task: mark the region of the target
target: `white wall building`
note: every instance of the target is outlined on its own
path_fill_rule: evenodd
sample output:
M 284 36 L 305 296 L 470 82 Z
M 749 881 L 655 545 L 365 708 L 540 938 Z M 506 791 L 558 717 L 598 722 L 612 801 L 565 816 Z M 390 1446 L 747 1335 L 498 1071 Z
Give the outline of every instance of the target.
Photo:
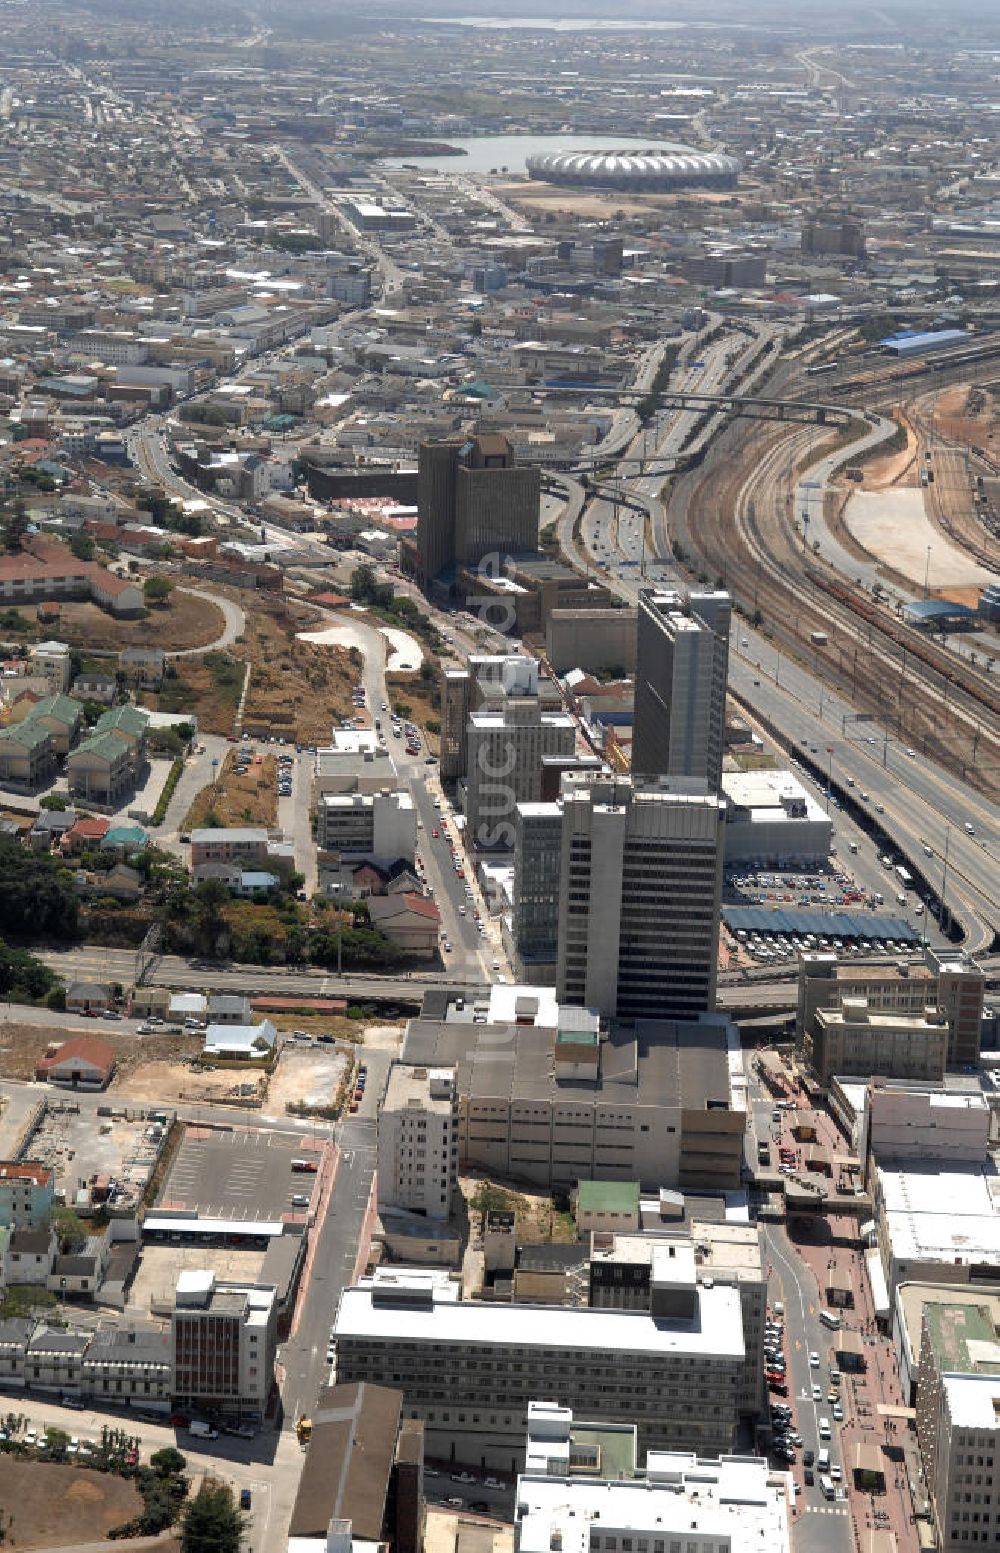
M 726 864 L 750 863 L 770 867 L 820 867 L 829 859 L 833 826 L 831 818 L 792 773 L 785 771 L 761 770 L 723 774 L 721 786 L 727 802 L 724 838 L 724 856 Z
M 789 1553 L 789 1478 L 757 1456 L 712 1459 L 679 1451 L 648 1451 L 644 1471 L 636 1469 L 635 1440 L 620 1439 L 621 1427 L 599 1422 L 576 1425 L 572 1410 L 544 1401 L 529 1404 L 526 1464 L 516 1486 L 515 1550 L 519 1553 L 628 1553 L 635 1549 L 657 1553 Z M 615 1476 L 602 1462 L 627 1458 L 631 1447 L 633 1470 Z
M 416 812 L 411 793 L 393 791 L 370 793 L 326 793 L 320 797 L 317 809 L 317 844 L 321 850 L 339 852 L 344 859 L 370 860 L 382 869 L 402 859 L 412 864 L 416 849 Z
M 455 1069 L 413 1067 L 395 1062 L 390 1073 L 378 1121 L 378 1208 L 402 1208 L 429 1218 L 445 1220 L 450 1216 L 457 1187 L 458 1142 L 458 1095 Z

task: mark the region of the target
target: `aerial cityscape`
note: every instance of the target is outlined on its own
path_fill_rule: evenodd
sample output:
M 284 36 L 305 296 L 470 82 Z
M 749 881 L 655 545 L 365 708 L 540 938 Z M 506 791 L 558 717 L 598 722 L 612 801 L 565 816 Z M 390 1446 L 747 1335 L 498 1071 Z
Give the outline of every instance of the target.
M 1000 1553 L 1000 13 L 988 3 L 643 0 L 615 12 L 588 0 L 497 13 L 478 3 L 233 0 L 3 0 L 0 77 L 0 1547 L 111 1553 L 960 1553 Z

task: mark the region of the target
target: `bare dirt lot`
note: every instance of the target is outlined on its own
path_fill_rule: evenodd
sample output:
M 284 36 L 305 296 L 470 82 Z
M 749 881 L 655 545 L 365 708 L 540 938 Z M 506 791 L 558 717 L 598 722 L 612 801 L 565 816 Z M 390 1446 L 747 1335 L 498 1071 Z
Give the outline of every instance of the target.
M 135 1517 L 142 1508 L 141 1496 L 130 1482 L 114 1475 L 57 1464 L 18 1460 L 10 1456 L 0 1456 L 0 1506 L 14 1519 L 8 1542 L 19 1550 L 73 1546 L 102 1540 L 110 1529 Z
M 178 586 L 173 590 L 166 605 L 149 610 L 146 616 L 137 620 L 118 620 L 94 604 L 87 602 L 64 602 L 59 605 L 58 636 L 72 646 L 87 649 L 118 649 L 132 645 L 159 647 L 167 651 L 207 646 L 220 637 L 225 629 L 225 616 L 217 605 Z M 25 640 L 53 634 L 53 621 L 40 622 L 31 608 L 19 611 L 28 624 Z
M 228 751 L 216 782 L 209 784 L 197 794 L 183 823 L 185 832 L 205 825 L 208 815 L 214 814 L 223 827 L 253 825 L 271 827 L 277 823 L 277 758 L 271 755 L 252 757 L 252 762 L 245 774 L 236 771 L 237 753 Z
M 298 1049 L 287 1043 L 283 1048 L 276 1070 L 271 1076 L 268 1085 L 267 1108 L 270 1115 L 282 1114 L 289 1103 L 299 1102 L 311 1107 L 321 1107 L 333 1104 L 340 1084 L 347 1070 L 348 1058 L 344 1051 L 331 1047 L 302 1047 Z
M 309 744 L 328 741 L 333 720 L 353 713 L 351 689 L 358 677 L 358 669 L 347 649 L 296 640 L 296 634 L 307 623 L 311 628 L 317 624 L 314 610 L 305 615 L 300 606 L 294 613 L 277 605 L 266 610 L 256 605 L 248 616 L 247 642 L 241 652 L 252 664 L 250 687 L 242 719 L 245 729 L 282 733 L 294 742 Z
M 245 1103 L 259 1097 L 262 1091 L 262 1074 L 249 1068 L 230 1071 L 194 1069 L 184 1062 L 148 1060 L 136 1062 L 122 1079 L 115 1078 L 112 1088 L 116 1097 L 138 1102 L 171 1105 L 185 1102 L 222 1103 L 241 1100 Z M 195 1041 L 195 1049 L 200 1049 L 203 1040 L 199 1037 Z

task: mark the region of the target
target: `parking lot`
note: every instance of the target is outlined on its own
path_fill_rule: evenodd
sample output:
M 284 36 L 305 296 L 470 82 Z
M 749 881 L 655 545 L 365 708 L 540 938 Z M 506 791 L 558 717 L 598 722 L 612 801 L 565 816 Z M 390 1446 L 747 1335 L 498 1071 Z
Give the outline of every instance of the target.
M 922 933 L 917 900 L 885 882 L 889 905 L 883 892 L 866 890 L 843 865 L 822 870 L 768 872 L 742 869 L 726 871 L 723 893 L 724 944 L 732 962 L 762 964 L 789 959 L 802 949 L 833 950 L 844 955 L 898 952 L 900 948 L 915 947 Z
M 318 1176 L 292 1171 L 292 1158 L 310 1158 L 319 1163 L 320 1157 L 307 1141 L 292 1139 L 272 1133 L 239 1130 L 228 1133 L 189 1126 L 173 1161 L 156 1206 L 163 1208 L 196 1210 L 201 1216 L 248 1221 L 278 1219 L 287 1214 L 304 1213 L 310 1205 Z M 294 1202 L 293 1198 L 306 1198 L 307 1202 Z

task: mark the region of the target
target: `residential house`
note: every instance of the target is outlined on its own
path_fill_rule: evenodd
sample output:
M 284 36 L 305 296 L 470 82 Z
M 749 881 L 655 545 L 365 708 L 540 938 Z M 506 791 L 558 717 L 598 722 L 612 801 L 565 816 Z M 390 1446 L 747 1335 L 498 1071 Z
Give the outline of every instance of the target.
M 101 1011 L 109 1007 L 112 1001 L 111 985 L 80 980 L 69 984 L 66 990 L 66 1009 L 71 1012 L 84 1013 L 93 1010 Z
M 34 789 L 50 780 L 56 768 L 56 755 L 51 732 L 41 724 L 28 720 L 0 729 L 0 781 L 9 786 L 27 790 Z
M 84 671 L 73 680 L 72 690 L 73 696 L 83 701 L 95 702 L 108 706 L 113 704 L 118 688 L 118 682 L 114 676 L 92 671 Z
M 142 1019 L 153 1017 L 164 1019 L 168 1014 L 171 994 L 168 988 L 155 986 L 138 986 L 133 989 L 131 999 L 131 1012 L 134 1017 Z
M 70 792 L 75 798 L 108 808 L 118 808 L 135 786 L 133 752 L 128 740 L 116 731 L 96 734 L 85 740 L 71 753 L 67 761 L 67 770 Z
M 106 1327 L 94 1333 L 83 1359 L 81 1389 L 85 1395 L 100 1398 L 163 1401 L 170 1399 L 173 1374 L 170 1332 L 158 1327 L 144 1328 Z M 2 1374 L 2 1327 L 0 1327 L 0 1374 Z
M 140 826 L 123 824 L 110 826 L 103 839 L 102 850 L 113 851 L 122 859 L 133 856 L 145 850 L 149 843 L 148 833 Z
M 78 893 L 93 896 L 107 896 L 124 902 L 133 902 L 139 899 L 143 892 L 143 877 L 137 870 L 119 861 L 111 868 L 103 872 L 78 873 L 74 882 Z
M 13 1229 L 7 1244 L 4 1273 L 4 1281 L 8 1287 L 12 1285 L 27 1285 L 44 1287 L 57 1249 L 55 1233 L 49 1224 L 37 1227 Z
M 60 851 L 67 856 L 78 855 L 86 851 L 100 850 L 105 835 L 110 828 L 110 821 L 102 817 L 79 815 L 64 832 L 60 841 Z
M 43 809 L 34 817 L 28 841 L 34 851 L 48 851 L 55 845 L 60 843 L 64 835 L 76 822 L 76 811 L 70 807 L 64 810 L 51 810 Z
M 193 870 L 206 863 L 239 863 L 245 865 L 265 864 L 267 860 L 268 844 L 267 830 L 262 827 L 219 827 L 194 830 L 191 835 L 191 862 Z
M 83 1295 L 92 1298 L 100 1289 L 110 1250 L 110 1243 L 106 1235 L 90 1235 L 80 1251 L 55 1255 L 47 1281 L 47 1289 L 62 1296 Z
M 432 900 L 414 892 L 405 892 L 401 894 L 373 898 L 367 903 L 372 924 L 395 945 L 406 953 L 425 958 L 433 957 L 438 952 L 441 918 L 439 909 Z
M 14 1317 L 0 1320 L 0 1380 L 8 1385 L 19 1386 L 23 1384 L 24 1364 L 29 1339 L 35 1324 L 31 1318 Z
M 41 1080 L 73 1088 L 96 1090 L 104 1089 L 110 1081 L 115 1065 L 115 1050 L 108 1042 L 94 1036 L 85 1035 L 71 1038 L 36 1063 L 35 1078 Z
M 244 898 L 252 898 L 265 895 L 272 890 L 280 888 L 281 880 L 279 875 L 263 870 L 240 871 L 239 880 L 235 887 L 235 892 Z
M 208 996 L 207 1018 L 210 1025 L 249 1025 L 251 1021 L 251 1001 L 249 995 L 232 993 L 213 993 Z
M 259 1025 L 245 1024 L 209 1024 L 206 1029 L 202 1056 L 211 1060 L 267 1064 L 275 1053 L 277 1042 L 277 1031 L 271 1020 L 264 1020 Z
M 164 678 L 166 659 L 163 649 L 151 647 L 131 646 L 123 649 L 118 656 L 119 669 L 126 675 L 128 683 L 137 688 L 155 691 L 159 690 Z

